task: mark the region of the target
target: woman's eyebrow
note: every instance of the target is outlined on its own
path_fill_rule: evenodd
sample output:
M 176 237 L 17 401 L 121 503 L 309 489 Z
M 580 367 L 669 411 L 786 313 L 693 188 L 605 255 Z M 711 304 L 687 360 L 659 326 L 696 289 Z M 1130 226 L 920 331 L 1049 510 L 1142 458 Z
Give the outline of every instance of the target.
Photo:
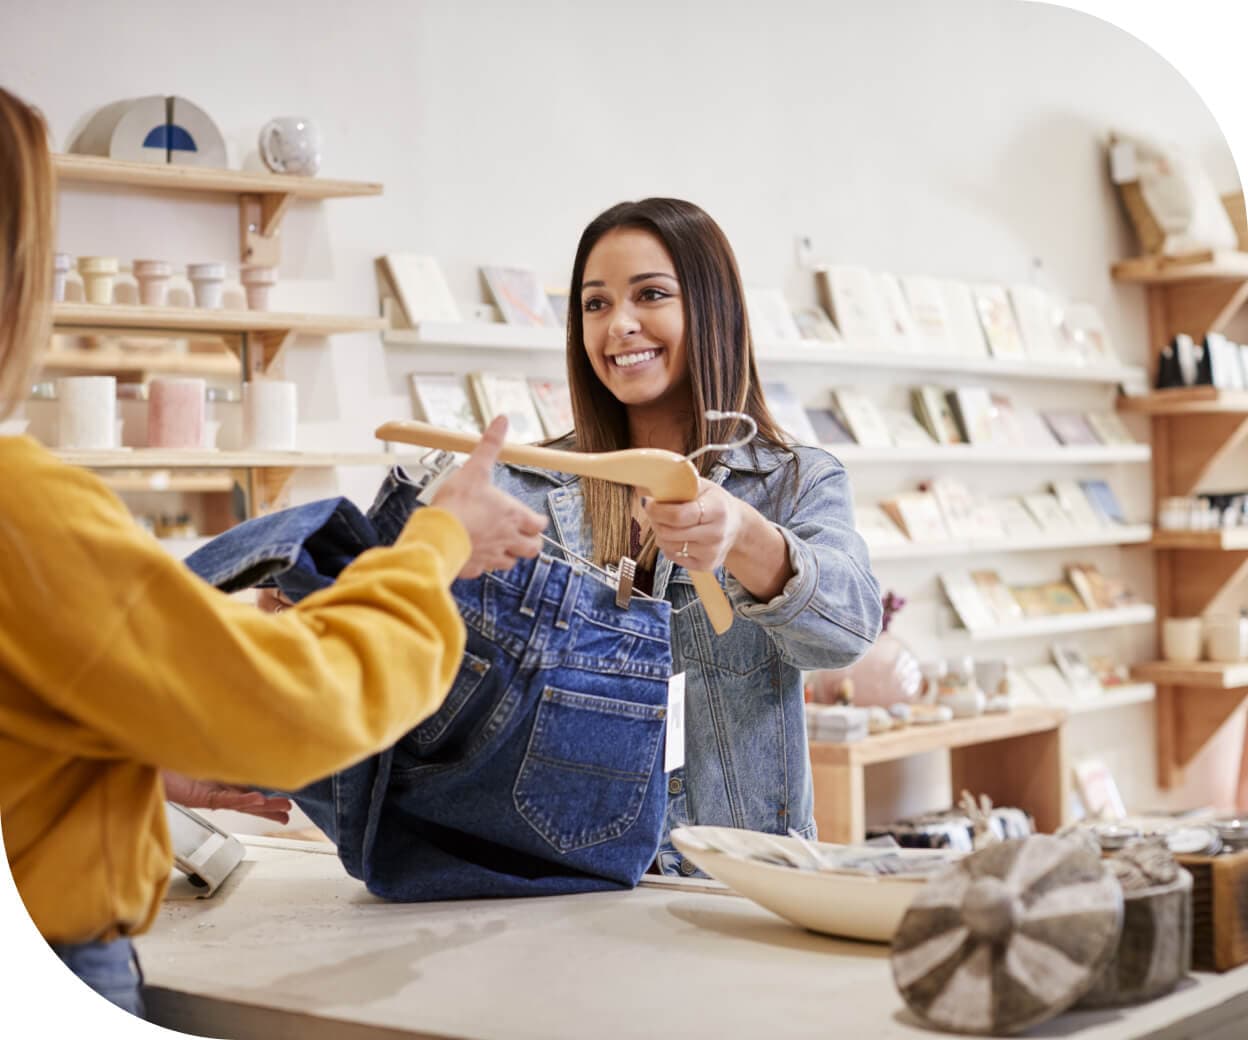
M 662 272 L 648 272 L 635 275 L 629 278 L 629 284 L 635 284 L 642 281 L 653 278 L 664 278 L 675 281 L 676 277 L 674 274 Z M 605 282 L 600 280 L 592 280 L 582 282 L 582 289 L 593 287 L 605 287 Z

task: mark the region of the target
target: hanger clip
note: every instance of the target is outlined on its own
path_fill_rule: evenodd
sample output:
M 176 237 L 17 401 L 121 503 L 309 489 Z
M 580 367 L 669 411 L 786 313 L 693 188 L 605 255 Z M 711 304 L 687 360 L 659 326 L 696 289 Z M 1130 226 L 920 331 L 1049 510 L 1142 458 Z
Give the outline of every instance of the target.
M 627 610 L 630 605 L 633 589 L 636 565 L 634 560 L 625 555 L 620 558 L 617 574 L 616 604 L 618 608 Z

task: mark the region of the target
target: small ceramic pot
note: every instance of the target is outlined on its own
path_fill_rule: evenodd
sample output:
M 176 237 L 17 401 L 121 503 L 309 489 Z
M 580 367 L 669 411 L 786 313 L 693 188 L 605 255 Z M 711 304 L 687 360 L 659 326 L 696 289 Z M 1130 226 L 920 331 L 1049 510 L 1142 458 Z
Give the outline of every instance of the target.
M 1162 653 L 1165 660 L 1176 663 L 1193 663 L 1199 660 L 1201 654 L 1203 625 L 1200 617 L 1181 618 L 1172 617 L 1164 619 L 1162 627 Z
M 242 269 L 240 279 L 246 294 L 248 308 L 252 310 L 267 310 L 270 290 L 277 280 L 277 272 L 275 268 L 265 267 L 247 266 Z
M 132 265 L 134 277 L 138 283 L 141 305 L 159 307 L 164 305 L 167 284 L 172 274 L 172 266 L 168 261 L 154 260 L 135 260 Z
M 84 256 L 78 258 L 78 269 L 84 284 L 84 292 L 87 302 L 94 304 L 112 304 L 114 279 L 118 271 L 118 260 L 114 257 L 96 257 Z
M 192 284 L 196 306 L 205 309 L 218 309 L 221 305 L 223 288 L 226 271 L 224 263 L 208 262 L 188 265 L 187 275 Z

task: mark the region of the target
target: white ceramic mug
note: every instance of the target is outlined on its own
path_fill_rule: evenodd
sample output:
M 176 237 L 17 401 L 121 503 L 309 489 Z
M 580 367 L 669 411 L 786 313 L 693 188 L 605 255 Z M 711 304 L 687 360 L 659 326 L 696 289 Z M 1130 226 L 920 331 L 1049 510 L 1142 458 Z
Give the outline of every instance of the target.
M 1164 659 L 1171 662 L 1187 664 L 1199 661 L 1201 656 L 1203 625 L 1201 617 L 1167 618 L 1163 620 L 1162 631 L 1162 652 Z
M 1241 618 L 1237 615 L 1213 615 L 1204 619 L 1204 627 L 1206 651 L 1209 660 L 1222 663 L 1233 663 L 1241 661 L 1244 657 Z
M 297 387 L 293 382 L 263 379 L 243 383 L 244 447 L 251 450 L 272 451 L 296 451 Z
M 57 412 L 58 446 L 63 449 L 90 450 L 109 450 L 116 446 L 117 423 L 116 404 L 116 378 L 111 376 L 74 376 L 57 379 Z
M 274 173 L 312 176 L 318 171 L 321 159 L 322 140 L 318 125 L 303 117 L 289 116 L 276 118 L 270 121 L 261 129 L 258 140 L 259 153 L 264 164 Z

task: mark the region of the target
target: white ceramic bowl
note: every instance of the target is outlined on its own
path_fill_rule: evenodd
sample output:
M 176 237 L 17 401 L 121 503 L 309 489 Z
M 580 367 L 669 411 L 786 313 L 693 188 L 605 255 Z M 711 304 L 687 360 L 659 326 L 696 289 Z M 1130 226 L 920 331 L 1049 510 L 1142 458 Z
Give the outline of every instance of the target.
M 675 847 L 699 868 L 751 900 L 800 927 L 825 934 L 876 942 L 890 942 L 913 898 L 927 880 L 926 876 L 869 876 L 804 870 L 765 863 L 740 855 L 708 850 L 706 844 L 766 848 L 787 847 L 799 860 L 810 856 L 796 839 L 738 829 L 694 826 L 674 829 L 670 834 Z M 924 850 L 898 850 L 905 858 L 948 857 L 947 853 Z M 814 842 L 821 850 L 838 851 L 845 846 Z

